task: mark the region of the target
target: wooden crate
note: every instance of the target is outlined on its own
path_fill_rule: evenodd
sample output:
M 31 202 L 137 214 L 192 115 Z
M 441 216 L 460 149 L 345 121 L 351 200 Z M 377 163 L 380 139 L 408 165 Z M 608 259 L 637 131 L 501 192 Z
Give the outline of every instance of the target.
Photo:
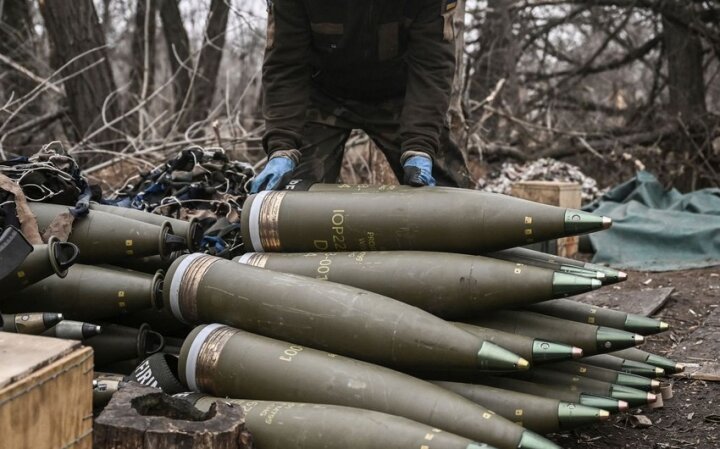
M 0 433 L 2 442 L 0 446 L 9 448 L 58 449 L 92 449 L 92 394 L 93 360 L 92 349 L 83 347 L 76 341 L 0 332 Z
M 543 181 L 523 181 L 512 184 L 511 195 L 520 198 L 551 205 L 567 208 L 579 209 L 581 206 L 581 185 L 574 183 Z M 561 238 L 554 242 L 534 247 L 536 249 L 565 257 L 571 257 L 578 252 L 578 245 L 579 239 L 576 235 L 572 237 Z

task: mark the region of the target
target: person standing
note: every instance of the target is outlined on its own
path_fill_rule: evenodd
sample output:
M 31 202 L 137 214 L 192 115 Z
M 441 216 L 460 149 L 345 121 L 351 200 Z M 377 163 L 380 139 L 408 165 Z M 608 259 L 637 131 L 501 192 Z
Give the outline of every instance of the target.
M 338 182 L 345 144 L 353 129 L 364 130 L 384 154 L 399 181 L 410 186 L 442 186 L 469 187 L 470 179 L 463 154 L 450 137 L 446 116 L 455 68 L 454 41 L 454 15 L 458 0 L 268 0 L 268 36 L 263 72 L 264 113 L 267 128 L 262 142 L 269 159 L 263 171 L 256 176 L 251 185 L 251 192 L 281 188 L 290 177 L 328 183 Z

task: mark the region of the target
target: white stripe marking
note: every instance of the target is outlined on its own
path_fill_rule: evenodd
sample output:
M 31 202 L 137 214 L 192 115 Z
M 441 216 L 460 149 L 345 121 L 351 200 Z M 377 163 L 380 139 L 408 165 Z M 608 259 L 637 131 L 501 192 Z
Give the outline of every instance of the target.
M 260 222 L 260 211 L 266 196 L 273 191 L 262 191 L 256 195 L 251 207 L 249 221 L 249 230 L 252 244 L 254 251 L 261 252 L 265 252 L 260 237 L 259 220 Z
M 194 253 L 187 256 L 179 265 L 174 274 L 170 288 L 170 304 L 172 313 L 176 318 L 184 323 L 189 324 L 183 317 L 179 302 L 179 293 L 185 273 L 192 263 L 199 258 L 206 255 L 202 253 Z
M 243 264 L 249 264 L 250 260 L 256 253 L 250 252 L 252 253 L 246 253 L 239 257 L 237 261 L 238 263 Z
M 197 360 L 200 354 L 200 351 L 205 341 L 213 331 L 221 327 L 225 326 L 221 324 L 209 324 L 200 331 L 193 341 L 187 355 L 186 364 L 186 382 L 191 391 L 199 391 L 196 381 Z

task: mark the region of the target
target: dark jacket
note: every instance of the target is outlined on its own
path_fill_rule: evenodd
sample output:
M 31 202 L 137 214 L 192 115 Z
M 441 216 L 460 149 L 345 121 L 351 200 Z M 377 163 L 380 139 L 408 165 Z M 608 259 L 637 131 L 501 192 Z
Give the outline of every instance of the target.
M 400 128 L 402 151 L 422 151 L 434 157 L 447 111 L 455 64 L 452 20 L 456 0 L 273 0 L 269 2 L 268 44 L 263 68 L 264 108 L 267 129 L 263 144 L 270 155 L 278 150 L 302 149 L 302 135 L 311 87 L 336 98 L 374 102 L 392 98 L 404 97 Z

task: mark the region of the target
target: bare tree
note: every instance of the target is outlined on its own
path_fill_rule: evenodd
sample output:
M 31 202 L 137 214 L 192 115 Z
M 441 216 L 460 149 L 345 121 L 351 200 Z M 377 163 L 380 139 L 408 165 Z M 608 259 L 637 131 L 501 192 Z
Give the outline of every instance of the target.
M 198 60 L 196 72 L 192 88 L 192 107 L 189 117 L 191 123 L 203 120 L 207 117 L 215 93 L 217 78 L 222 57 L 229 14 L 229 6 L 226 0 L 212 0 L 211 2 L 205 29 L 203 45 Z
M 188 34 L 184 26 L 178 5 L 179 0 L 160 0 L 160 13 L 164 38 L 166 43 L 169 60 L 173 78 L 174 96 L 174 111 L 180 113 L 184 110 L 184 106 L 190 89 L 190 84 L 192 72 L 192 63 L 190 59 L 190 46 Z M 180 121 L 185 124 L 185 119 Z
M 72 127 L 67 133 L 78 142 L 99 128 L 105 128 L 91 139 L 97 144 L 110 148 L 114 147 L 113 142 L 123 135 L 110 127 L 104 127 L 104 122 L 113 120 L 121 115 L 120 105 L 116 98 L 116 88 L 107 54 L 104 37 L 92 0 L 79 0 L 68 2 L 61 0 L 45 0 L 40 3 L 40 8 L 51 45 L 51 61 L 53 68 L 62 69 L 60 75 L 65 77 L 64 84 Z

